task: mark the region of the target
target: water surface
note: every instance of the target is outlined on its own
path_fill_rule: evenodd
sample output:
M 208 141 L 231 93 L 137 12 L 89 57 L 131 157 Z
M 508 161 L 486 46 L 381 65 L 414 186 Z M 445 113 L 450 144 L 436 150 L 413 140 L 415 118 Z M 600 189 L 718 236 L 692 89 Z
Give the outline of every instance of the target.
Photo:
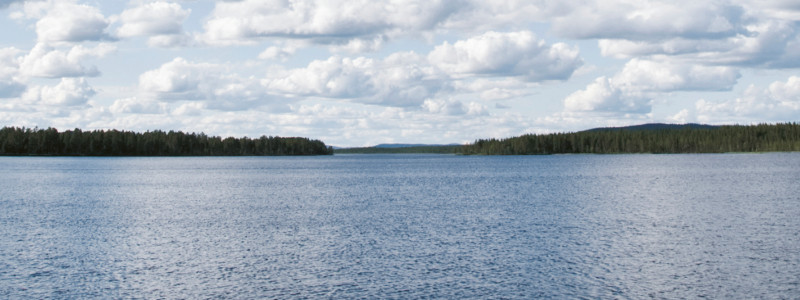
M 339 155 L 331 157 L 205 157 L 161 158 L 0 157 L 0 294 L 12 298 L 217 298 L 530 298 L 534 297 L 585 298 L 796 298 L 800 290 L 800 153 L 760 154 L 650 155 L 572 155 L 496 157 L 435 155 Z

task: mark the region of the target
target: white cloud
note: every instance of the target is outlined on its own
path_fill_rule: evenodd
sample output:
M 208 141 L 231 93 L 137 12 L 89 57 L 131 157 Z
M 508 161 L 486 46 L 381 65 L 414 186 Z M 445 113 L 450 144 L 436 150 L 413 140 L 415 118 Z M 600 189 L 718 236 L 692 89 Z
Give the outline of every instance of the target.
M 110 111 L 116 114 L 126 113 L 137 114 L 161 114 L 166 112 L 166 104 L 149 99 L 140 99 L 136 97 L 116 100 L 109 108 Z
M 0 48 L 0 98 L 12 98 L 19 97 L 24 91 L 26 87 L 19 79 L 19 65 L 17 61 L 17 56 L 21 51 L 15 48 Z
M 71 77 L 98 76 L 100 73 L 96 67 L 92 66 L 85 66 L 80 63 L 84 60 L 93 57 L 102 57 L 116 50 L 114 46 L 108 44 L 102 43 L 93 48 L 87 48 L 81 45 L 72 47 L 66 52 L 54 49 L 44 44 L 39 43 L 31 50 L 29 54 L 23 57 L 20 64 L 21 73 L 27 76 L 52 78 Z
M 622 88 L 616 85 L 613 80 L 606 77 L 600 77 L 584 89 L 573 93 L 564 100 L 565 108 L 568 111 L 618 112 L 621 113 L 649 113 L 651 108 L 651 99 L 640 94 L 630 93 L 625 93 Z
M 201 102 L 189 102 L 181 105 L 179 107 L 172 111 L 172 115 L 183 116 L 200 116 L 203 110 L 207 108 L 205 104 Z
M 616 84 L 625 86 L 628 90 L 664 92 L 701 90 L 708 91 L 719 91 L 730 90 L 736 83 L 740 76 L 739 72 L 736 68 L 719 66 L 713 67 L 697 65 L 677 64 L 668 61 L 664 62 L 636 59 L 632 59 L 625 66 L 621 72 L 614 77 Z
M 676 1 L 659 1 L 597 0 L 599 1 L 572 2 L 572 6 L 568 13 L 553 19 L 553 30 L 561 35 L 576 38 L 613 38 L 637 40 L 653 40 L 678 37 L 694 39 L 703 38 L 718 38 L 735 36 L 743 31 L 741 22 L 744 12 L 740 6 L 720 1 L 713 2 L 684 0 Z
M 601 51 L 602 55 L 622 59 L 626 59 L 658 55 L 663 55 L 676 56 L 689 54 L 706 53 L 723 53 L 736 48 L 732 40 L 736 38 L 719 40 L 692 39 L 682 38 L 678 37 L 665 40 L 653 41 L 618 39 L 602 39 L 598 41 L 598 45 Z
M 554 19 L 553 24 L 554 31 L 565 36 L 588 39 L 599 38 L 598 44 L 603 55 L 616 58 L 669 59 L 687 64 L 718 65 L 764 68 L 800 68 L 800 33 L 797 29 L 797 23 L 800 19 L 800 10 L 794 2 L 781 0 L 765 1 L 738 0 L 709 2 L 705 1 L 640 1 L 614 0 L 611 5 L 606 1 L 593 1 L 577 7 L 568 13 Z
M 482 115 L 487 114 L 487 108 L 478 103 L 472 102 L 466 105 L 460 101 L 451 99 L 446 100 L 440 99 L 426 99 L 421 106 L 425 111 L 436 114 L 455 115 Z
M 325 98 L 333 100 L 342 99 L 349 102 L 385 106 L 419 108 L 428 100 L 461 93 L 480 93 L 483 99 L 503 99 L 523 95 L 522 89 L 528 88 L 527 81 L 565 79 L 582 63 L 576 51 L 561 44 L 551 46 L 534 38 L 531 32 L 499 33 L 491 32 L 474 38 L 437 47 L 427 57 L 411 52 L 398 52 L 381 59 L 362 57 L 349 58 L 336 55 L 324 60 L 313 60 L 305 67 L 290 69 L 273 68 L 260 80 L 260 85 L 254 85 L 256 79 L 243 77 L 220 65 L 190 63 L 183 59 L 178 58 L 140 76 L 140 90 L 162 100 L 208 100 L 206 108 L 224 110 L 243 109 L 270 99 L 290 99 Z M 297 50 L 293 44 L 269 47 L 258 56 L 262 59 L 279 59 L 287 57 Z M 463 112 L 477 114 L 486 109 L 474 103 L 464 106 Z M 461 60 L 442 62 L 449 50 L 463 54 Z M 492 77 L 491 83 L 470 78 L 475 75 Z M 477 44 L 481 49 L 470 49 Z M 513 76 L 505 81 L 504 76 Z M 450 103 L 450 108 L 458 104 Z M 457 91 L 454 87 L 463 88 Z
M 89 99 L 97 93 L 88 83 L 84 78 L 62 78 L 59 84 L 52 86 L 34 86 L 28 89 L 22 97 L 27 102 L 41 103 L 54 106 L 78 106 L 86 104 Z
M 257 79 L 241 77 L 230 71 L 228 67 L 216 64 L 191 62 L 181 58 L 176 58 L 156 69 L 145 72 L 139 76 L 139 90 L 144 98 L 151 98 L 170 101 L 205 101 L 205 107 L 210 109 L 227 110 L 238 110 L 254 108 L 267 104 L 272 98 L 262 86 Z
M 427 65 L 424 59 L 412 52 L 407 53 L 396 53 L 383 60 L 378 60 L 361 57 L 354 59 L 334 56 L 324 61 L 320 60 L 312 61 L 307 67 L 289 70 L 284 73 L 271 74 L 270 78 L 264 79 L 263 84 L 270 90 L 279 91 L 290 96 L 300 96 L 350 99 L 357 102 L 393 106 L 419 106 L 425 99 L 433 97 L 437 92 L 447 87 L 447 82 L 440 72 L 434 68 Z
M 726 122 L 757 119 L 763 121 L 796 121 L 800 116 L 800 77 L 792 76 L 786 82 L 778 81 L 773 83 L 766 89 L 750 86 L 741 97 L 727 101 L 715 102 L 700 99 L 696 104 L 698 119 L 703 122 Z
M 141 91 L 154 94 L 161 99 L 173 99 L 177 100 L 196 99 L 202 98 L 201 90 L 207 89 L 205 85 L 210 83 L 209 77 L 221 70 L 221 66 L 205 63 L 193 63 L 181 58 L 177 58 L 164 64 L 157 69 L 145 72 L 139 76 L 139 86 Z
M 147 3 L 128 9 L 122 12 L 118 19 L 122 24 L 117 30 L 117 36 L 124 38 L 143 36 L 149 36 L 148 45 L 154 47 L 170 47 L 186 45 L 189 41 L 189 38 L 183 31 L 182 25 L 191 13 L 191 9 L 183 9 L 180 4 L 175 3 L 157 2 Z
M 169 48 L 190 46 L 194 42 L 191 36 L 183 34 L 178 34 L 174 35 L 160 35 L 152 36 L 148 38 L 147 45 L 150 47 L 165 48 Z
M 297 49 L 298 48 L 290 46 L 286 47 L 271 46 L 269 47 L 259 54 L 258 58 L 265 60 L 279 60 L 284 62 L 288 60 L 289 58 L 293 56 Z
M 366 52 L 373 52 L 377 51 L 382 48 L 387 41 L 387 37 L 383 35 L 379 35 L 371 38 L 355 38 L 348 40 L 342 44 L 332 43 L 330 47 L 331 51 L 336 52 L 361 53 Z
M 451 1 L 437 0 L 433 1 L 411 0 L 385 2 L 364 0 L 356 1 L 338 0 L 334 1 L 308 0 L 290 2 L 273 0 L 269 1 L 246 0 L 233 2 L 218 2 L 205 26 L 204 40 L 212 44 L 250 43 L 263 38 L 284 38 L 307 39 L 324 44 L 345 44 L 354 39 L 371 39 L 384 34 L 404 34 L 431 29 L 448 18 L 463 5 L 460 1 Z
M 792 22 L 772 20 L 746 25 L 747 33 L 720 39 L 690 39 L 679 37 L 663 40 L 652 41 L 646 40 L 626 40 L 622 39 L 600 40 L 599 45 L 603 55 L 619 58 L 648 57 L 666 57 L 673 60 L 696 64 L 743 66 L 766 68 L 791 68 L 800 66 L 800 33 Z
M 761 18 L 769 18 L 776 19 L 800 21 L 800 2 L 793 0 L 740 0 L 735 2 L 743 6 L 746 11 Z
M 550 46 L 543 41 L 536 39 L 533 33 L 529 31 L 507 33 L 491 32 L 465 40 L 458 41 L 453 44 L 445 43 L 437 47 L 427 56 L 431 63 L 452 74 L 502 76 L 520 76 L 531 81 L 556 80 L 563 80 L 569 78 L 573 72 L 583 64 L 578 54 L 578 50 L 561 43 Z
M 678 91 L 715 91 L 730 90 L 736 83 L 740 76 L 738 69 L 727 67 L 712 67 L 693 65 L 673 64 L 669 62 L 662 62 L 634 59 L 626 64 L 622 71 L 610 78 L 604 77 L 598 78 L 584 89 L 573 93 L 564 100 L 566 111 L 583 111 L 629 113 L 638 113 L 643 114 L 651 112 L 652 99 L 663 93 Z
M 70 1 L 50 1 L 44 2 L 33 1 L 29 2 L 25 2 L 25 8 L 26 16 L 30 18 L 39 18 L 36 24 L 36 31 L 39 43 L 72 43 L 76 42 L 105 40 L 111 38 L 104 32 L 110 23 L 102 14 L 98 8 L 83 4 L 77 4 Z

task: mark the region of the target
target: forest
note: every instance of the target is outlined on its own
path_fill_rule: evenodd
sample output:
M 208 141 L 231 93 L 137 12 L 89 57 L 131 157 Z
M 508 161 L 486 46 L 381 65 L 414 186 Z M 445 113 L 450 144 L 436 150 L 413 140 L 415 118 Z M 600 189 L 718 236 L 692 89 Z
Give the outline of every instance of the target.
M 561 133 L 534 135 L 533 134 L 503 139 L 483 139 L 462 147 L 462 154 L 508 155 L 587 153 L 605 154 L 618 153 L 710 153 L 745 152 L 800 151 L 800 123 L 779 123 L 773 124 L 711 126 L 690 126 L 686 125 L 658 126 L 646 127 L 638 126 L 626 128 L 603 128 L 571 133 Z
M 253 139 L 246 137 L 241 138 L 209 136 L 203 133 L 186 133 L 179 131 L 166 132 L 158 130 L 141 133 L 128 131 L 106 130 L 83 131 L 80 129 L 68 130 L 61 132 L 53 128 L 42 129 L 34 128 L 5 127 L 0 130 L 0 155 L 83 156 L 272 156 L 295 155 L 333 155 L 333 149 L 325 145 L 322 141 L 296 137 L 283 137 L 263 136 Z

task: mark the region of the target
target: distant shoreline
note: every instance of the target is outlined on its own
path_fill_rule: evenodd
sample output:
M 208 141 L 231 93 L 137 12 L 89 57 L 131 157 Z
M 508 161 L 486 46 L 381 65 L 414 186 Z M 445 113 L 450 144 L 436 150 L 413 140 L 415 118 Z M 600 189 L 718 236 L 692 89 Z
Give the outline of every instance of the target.
M 334 150 L 334 154 L 370 154 L 415 153 L 477 155 L 539 155 L 562 154 L 684 154 L 729 153 L 795 152 L 800 151 L 800 124 L 790 123 L 747 125 L 731 125 L 717 126 L 697 124 L 663 124 L 657 123 L 624 127 L 598 128 L 572 133 L 532 134 L 503 139 L 482 139 L 468 145 L 459 145 L 396 147 L 392 148 L 378 147 L 343 148 Z

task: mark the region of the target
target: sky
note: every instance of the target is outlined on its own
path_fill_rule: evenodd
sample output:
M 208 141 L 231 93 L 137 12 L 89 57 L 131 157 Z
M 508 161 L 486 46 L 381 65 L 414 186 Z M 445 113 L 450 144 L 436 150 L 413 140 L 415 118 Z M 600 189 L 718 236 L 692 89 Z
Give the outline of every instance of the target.
M 178 130 L 226 137 L 297 136 L 319 139 L 333 146 L 368 146 L 383 143 L 468 143 L 476 140 L 657 122 L 674 123 L 744 124 L 800 121 L 800 0 L 662 0 L 394 0 L 130 1 L 34 1 L 0 0 L 0 126 L 51 127 L 59 129 Z

